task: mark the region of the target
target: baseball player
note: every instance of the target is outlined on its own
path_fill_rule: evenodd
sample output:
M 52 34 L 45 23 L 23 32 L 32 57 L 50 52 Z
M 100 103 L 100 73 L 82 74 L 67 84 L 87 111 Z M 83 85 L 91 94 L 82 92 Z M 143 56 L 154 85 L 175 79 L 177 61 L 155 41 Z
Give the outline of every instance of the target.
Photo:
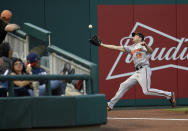
M 107 110 L 110 111 L 122 96 L 132 87 L 138 83 L 139 83 L 142 88 L 143 92 L 145 95 L 149 95 L 162 96 L 168 99 L 169 99 L 170 102 L 173 108 L 174 107 L 176 106 L 175 96 L 174 92 L 170 92 L 156 89 L 150 88 L 151 80 L 151 73 L 152 73 L 150 68 L 149 59 L 153 51 L 152 48 L 147 45 L 144 41 L 144 35 L 141 33 L 132 33 L 132 40 L 133 44 L 130 46 L 118 46 L 106 44 L 102 43 L 97 36 L 93 36 L 89 41 L 93 44 L 97 46 L 101 46 L 110 49 L 117 50 L 122 52 L 129 53 L 132 55 L 135 68 L 135 73 L 127 79 L 127 80 L 120 84 L 120 86 L 117 92 L 113 98 L 109 101 L 107 106 Z

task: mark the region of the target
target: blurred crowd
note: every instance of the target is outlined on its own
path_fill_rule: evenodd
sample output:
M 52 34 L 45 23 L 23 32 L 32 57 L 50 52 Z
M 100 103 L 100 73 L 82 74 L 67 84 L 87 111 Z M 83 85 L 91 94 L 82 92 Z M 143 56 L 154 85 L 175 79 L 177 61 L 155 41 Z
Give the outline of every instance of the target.
M 0 75 L 34 75 L 38 75 L 38 74 L 42 75 L 46 75 L 47 71 L 43 68 L 41 67 L 40 62 L 40 57 L 37 53 L 31 52 L 28 54 L 26 63 L 22 61 L 24 60 L 12 56 L 12 50 L 8 42 L 4 42 L 7 32 L 13 32 L 21 28 L 16 24 L 14 24 L 10 23 L 11 18 L 12 16 L 12 12 L 8 10 L 4 10 L 1 12 L 0 23 Z M 41 96 L 46 95 L 46 85 L 47 81 L 43 80 L 36 81 L 28 80 L 14 80 L 13 83 L 14 96 Z M 70 88 L 70 85 L 77 90 L 75 94 L 75 95 L 79 95 L 82 94 L 78 91 L 83 87 L 83 82 L 80 80 L 50 80 L 50 88 L 51 86 L 52 95 L 56 95 L 61 96 L 66 94 L 66 90 L 68 85 Z M 4 97 L 9 96 L 8 87 L 8 81 L 0 81 L 0 97 Z M 73 74 L 75 73 L 75 69 L 70 67 L 72 66 L 68 63 L 65 63 L 64 67 L 60 73 L 63 74 Z

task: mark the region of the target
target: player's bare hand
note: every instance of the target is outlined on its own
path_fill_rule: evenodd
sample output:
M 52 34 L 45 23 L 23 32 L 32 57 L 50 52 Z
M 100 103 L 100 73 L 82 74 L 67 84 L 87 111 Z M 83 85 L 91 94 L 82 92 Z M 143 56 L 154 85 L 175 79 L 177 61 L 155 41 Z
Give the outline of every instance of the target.
M 142 46 L 147 46 L 146 42 L 144 41 L 140 43 Z

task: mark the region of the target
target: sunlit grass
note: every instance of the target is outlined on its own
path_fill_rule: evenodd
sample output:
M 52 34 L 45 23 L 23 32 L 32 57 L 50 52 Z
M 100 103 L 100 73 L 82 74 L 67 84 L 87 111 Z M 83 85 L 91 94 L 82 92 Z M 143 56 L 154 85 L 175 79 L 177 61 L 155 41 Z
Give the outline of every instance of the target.
M 188 111 L 188 107 L 181 107 L 183 108 L 179 107 L 181 108 L 175 108 L 169 109 L 165 109 L 163 110 L 172 111 L 176 111 L 181 112 Z

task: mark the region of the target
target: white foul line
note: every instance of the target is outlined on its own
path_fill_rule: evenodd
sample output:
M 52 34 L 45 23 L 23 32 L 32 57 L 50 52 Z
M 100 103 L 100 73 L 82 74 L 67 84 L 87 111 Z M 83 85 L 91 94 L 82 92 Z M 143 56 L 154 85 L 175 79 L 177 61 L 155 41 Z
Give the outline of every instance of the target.
M 111 120 L 157 120 L 170 121 L 188 121 L 188 119 L 174 119 L 168 118 L 170 119 L 164 118 L 117 118 L 109 117 L 106 119 Z

